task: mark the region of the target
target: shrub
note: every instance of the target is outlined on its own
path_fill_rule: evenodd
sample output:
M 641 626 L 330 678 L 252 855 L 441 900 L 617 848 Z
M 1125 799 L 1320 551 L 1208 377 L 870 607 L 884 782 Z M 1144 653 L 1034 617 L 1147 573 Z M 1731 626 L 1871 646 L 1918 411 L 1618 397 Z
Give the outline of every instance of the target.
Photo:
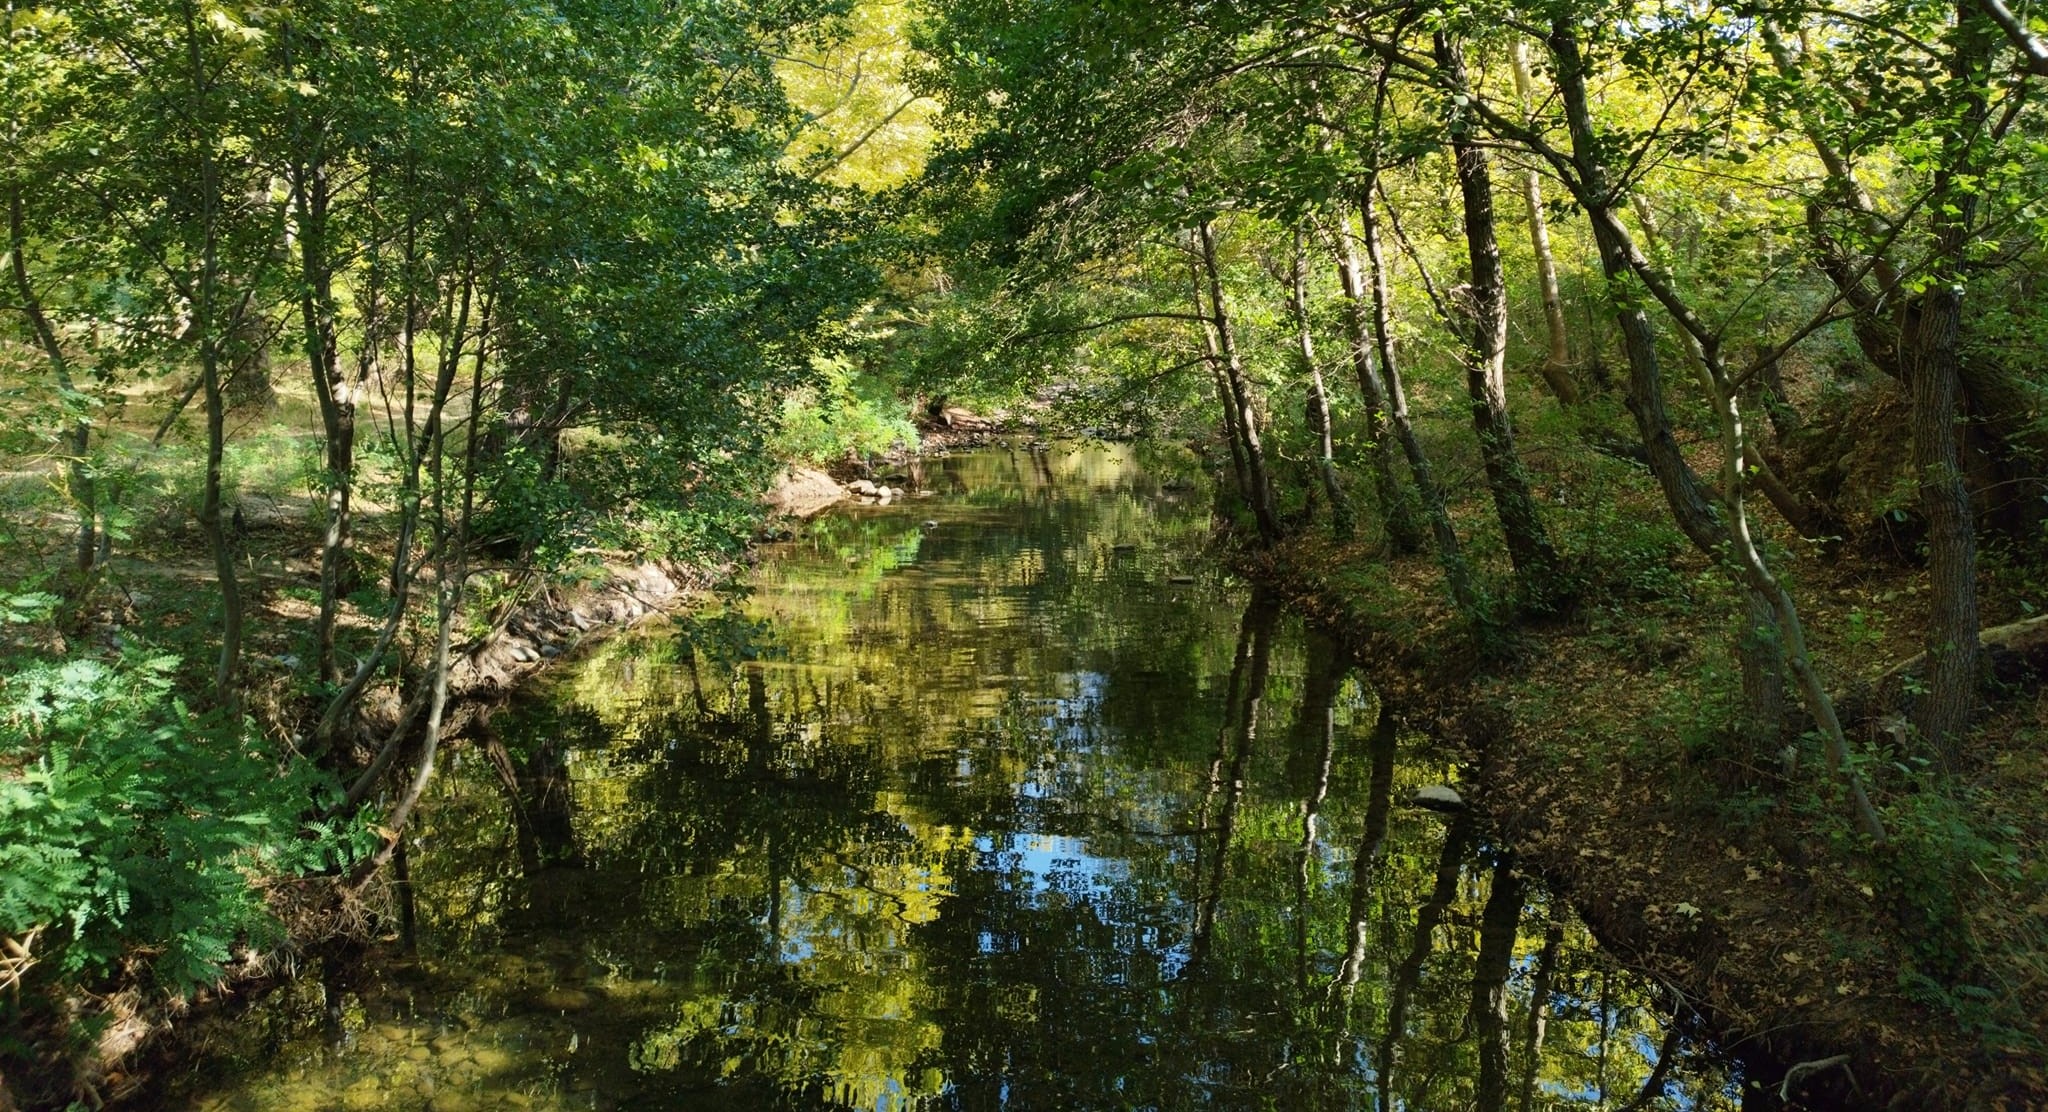
M 308 837 L 301 818 L 333 786 L 307 762 L 267 744 L 245 719 L 194 711 L 172 693 L 177 657 L 132 648 L 108 659 L 67 658 L 12 660 L 0 685 L 0 936 L 18 940 L 34 935 L 34 979 L 90 980 L 130 954 L 147 954 L 158 984 L 177 992 L 214 979 L 236 942 L 261 938 L 275 927 L 251 878 L 298 874 L 336 864 L 349 850 L 341 836 Z

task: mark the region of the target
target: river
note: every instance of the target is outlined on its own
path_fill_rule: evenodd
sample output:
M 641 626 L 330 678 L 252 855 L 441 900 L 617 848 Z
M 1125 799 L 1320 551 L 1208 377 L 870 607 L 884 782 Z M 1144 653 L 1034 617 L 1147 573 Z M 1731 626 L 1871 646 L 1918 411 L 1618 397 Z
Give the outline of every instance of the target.
M 328 1016 L 312 975 L 235 1022 L 156 1102 L 205 1112 L 349 1109 L 1312 1109 L 1621 1108 L 1637 1096 L 1666 1042 L 1654 994 L 1601 957 L 1580 925 L 1466 820 L 1409 805 L 1419 787 L 1456 782 L 1457 769 L 1422 736 L 1399 727 L 1336 649 L 1227 573 L 1211 555 L 1207 485 L 1191 463 L 1162 448 L 1057 445 L 959 454 L 923 464 L 921 497 L 833 512 L 764 552 L 742 595 L 598 644 L 494 721 L 491 737 L 461 748 L 436 785 L 408 853 L 416 916 L 408 955 L 396 923 Z M 1669 1092 L 1644 1108 L 1735 1108 L 1725 1070 L 1688 1047 L 1668 1067 Z

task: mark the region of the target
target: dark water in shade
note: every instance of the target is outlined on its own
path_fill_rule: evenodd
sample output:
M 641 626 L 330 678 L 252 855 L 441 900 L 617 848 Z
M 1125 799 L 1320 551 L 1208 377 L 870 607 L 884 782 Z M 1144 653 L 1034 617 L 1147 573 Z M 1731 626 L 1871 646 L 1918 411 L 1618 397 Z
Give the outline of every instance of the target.
M 1639 1093 L 1664 1037 L 1645 987 L 1613 970 L 1536 883 L 1521 884 L 1467 825 L 1404 805 L 1417 787 L 1455 778 L 1447 760 L 1379 716 L 1375 698 L 1331 651 L 1207 559 L 1208 505 L 1185 461 L 1118 446 L 968 454 L 925 465 L 926 497 L 834 514 L 766 554 L 743 601 L 605 643 L 496 725 L 499 759 L 474 746 L 440 779 L 410 857 L 418 905 L 417 959 L 372 965 L 347 994 L 339 1043 L 320 1027 L 319 987 L 309 979 L 219 1037 L 219 1051 L 171 1088 L 165 1107 L 306 1112 L 316 1109 L 1467 1109 L 1621 1107 Z M 1683 1053 L 1656 1108 L 1733 1108 L 1719 1069 Z M 1538 983 L 1548 989 L 1540 1052 L 1530 1053 Z

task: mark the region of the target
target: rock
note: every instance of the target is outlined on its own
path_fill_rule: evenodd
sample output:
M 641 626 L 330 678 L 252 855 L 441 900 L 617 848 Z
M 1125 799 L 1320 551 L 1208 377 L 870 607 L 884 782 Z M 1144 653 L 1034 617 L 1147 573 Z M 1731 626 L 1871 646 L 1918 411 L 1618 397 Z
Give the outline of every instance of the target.
M 792 468 L 782 474 L 767 496 L 768 505 L 780 512 L 798 518 L 812 517 L 847 497 L 847 490 L 824 472 L 809 468 Z
M 957 430 L 974 432 L 991 430 L 996 423 L 987 418 L 957 406 L 946 406 L 941 409 L 937 415 L 938 422 L 945 427 Z
M 859 479 L 847 484 L 846 489 L 856 495 L 864 497 L 878 497 L 880 489 L 877 485 L 867 479 Z
M 513 646 L 510 651 L 512 659 L 520 663 L 530 663 L 537 662 L 541 657 L 528 646 L 522 644 Z
M 1417 789 L 1410 801 L 1414 806 L 1425 809 L 1445 813 L 1454 813 L 1462 811 L 1466 808 L 1466 804 L 1459 793 L 1451 787 L 1442 785 L 1431 785 Z
M 496 1073 L 509 1069 L 514 1063 L 514 1058 L 509 1052 L 493 1047 L 485 1047 L 476 1051 L 473 1057 L 476 1066 L 487 1073 Z
M 433 1112 L 473 1112 L 478 1106 L 476 1099 L 472 1095 L 450 1092 L 437 1094 L 427 1106 Z

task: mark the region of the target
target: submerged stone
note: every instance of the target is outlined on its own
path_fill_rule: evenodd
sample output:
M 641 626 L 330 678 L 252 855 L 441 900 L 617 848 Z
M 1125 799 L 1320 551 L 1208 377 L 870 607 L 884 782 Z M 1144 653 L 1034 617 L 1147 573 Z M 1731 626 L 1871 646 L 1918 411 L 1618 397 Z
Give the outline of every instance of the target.
M 1417 789 L 1411 801 L 1416 807 L 1446 813 L 1454 813 L 1466 809 L 1466 803 L 1455 789 L 1442 785 L 1431 785 Z

